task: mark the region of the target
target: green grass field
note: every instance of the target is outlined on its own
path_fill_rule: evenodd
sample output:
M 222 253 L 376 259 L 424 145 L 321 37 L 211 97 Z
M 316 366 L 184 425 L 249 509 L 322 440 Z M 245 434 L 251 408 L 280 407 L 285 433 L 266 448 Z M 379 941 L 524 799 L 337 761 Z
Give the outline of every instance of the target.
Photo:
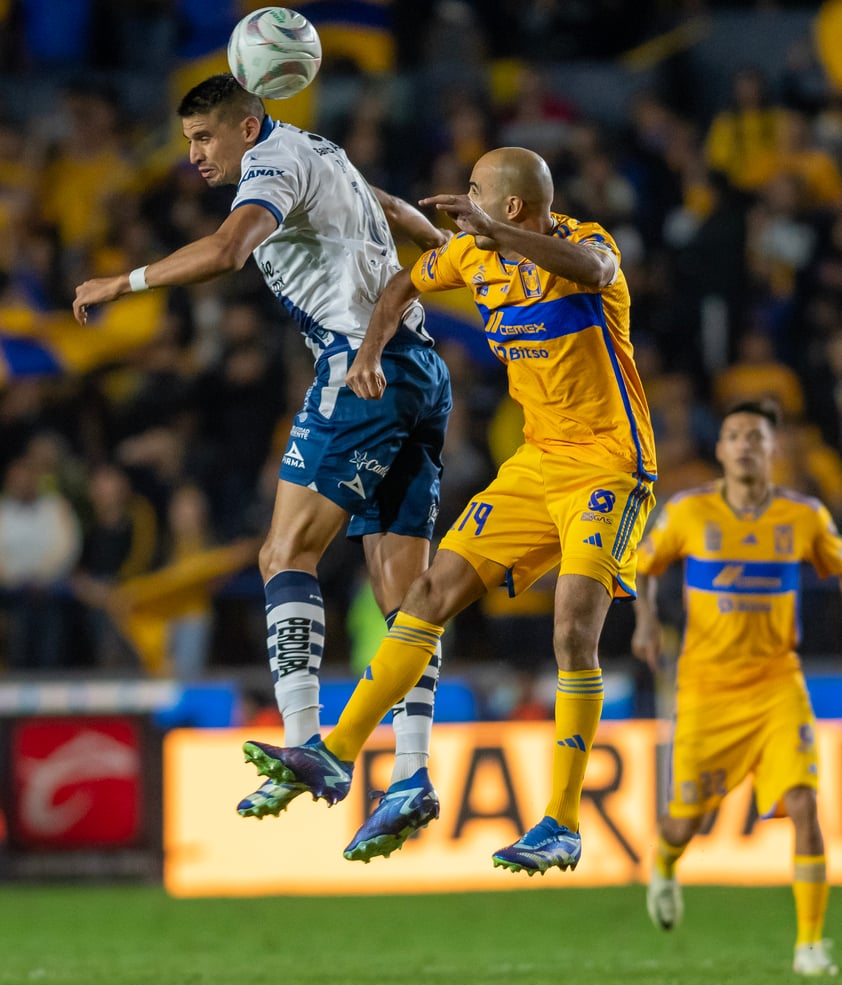
M 670 935 L 654 931 L 645 914 L 642 887 L 567 890 L 534 886 L 523 892 L 365 898 L 293 898 L 174 900 L 155 887 L 63 888 L 0 887 L 0 984 L 5 985 L 292 985 L 512 985 L 730 985 L 799 981 L 789 970 L 794 929 L 790 889 L 687 888 L 687 922 Z M 839 904 L 832 894 L 827 931 L 839 920 Z

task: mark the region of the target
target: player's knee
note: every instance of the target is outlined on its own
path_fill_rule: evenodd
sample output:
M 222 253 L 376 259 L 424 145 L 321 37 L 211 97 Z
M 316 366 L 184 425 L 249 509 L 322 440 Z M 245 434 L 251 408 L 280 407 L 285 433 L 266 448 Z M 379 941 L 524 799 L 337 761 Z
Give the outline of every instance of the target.
M 683 846 L 690 842 L 702 827 L 703 817 L 675 817 L 667 816 L 661 820 L 661 834 L 666 842 L 674 846 Z
M 589 620 L 578 619 L 573 615 L 565 614 L 556 618 L 554 629 L 554 649 L 559 670 L 580 670 L 598 667 L 598 657 L 597 653 L 598 635 L 594 630 Z
M 294 570 L 314 573 L 321 555 L 316 551 L 309 551 L 292 541 L 275 538 L 268 538 L 261 547 L 258 556 L 258 564 L 264 583 L 283 570 Z
M 277 571 L 272 571 L 272 553 L 268 541 L 265 541 L 261 547 L 258 554 L 258 566 L 264 583 L 268 581 Z
M 431 568 L 427 570 L 416 579 L 408 591 L 400 608 L 418 618 L 437 625 L 441 624 L 448 618 L 445 614 L 447 593 L 444 585 L 437 580 Z
M 784 796 L 784 803 L 787 813 L 796 826 L 802 825 L 809 826 L 817 823 L 818 816 L 816 792 L 811 788 L 804 786 L 800 786 L 789 789 Z
M 479 575 L 468 561 L 451 551 L 441 550 L 435 557 L 430 567 L 414 581 L 401 605 L 402 610 L 416 617 L 436 625 L 442 625 L 483 596 L 488 590 Z

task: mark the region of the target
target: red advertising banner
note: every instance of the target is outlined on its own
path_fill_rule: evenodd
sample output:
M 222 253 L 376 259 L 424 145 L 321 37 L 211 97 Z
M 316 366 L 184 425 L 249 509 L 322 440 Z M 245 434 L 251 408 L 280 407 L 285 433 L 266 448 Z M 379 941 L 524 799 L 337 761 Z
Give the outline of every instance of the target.
M 56 716 L 19 719 L 11 724 L 10 748 L 11 792 L 7 822 L 10 845 L 16 849 L 60 850 L 81 848 L 130 846 L 137 841 L 143 824 L 142 736 L 138 720 L 117 716 L 77 718 Z
M 346 861 L 341 854 L 372 806 L 366 791 L 388 785 L 392 737 L 389 728 L 379 729 L 359 764 L 350 796 L 332 810 L 302 795 L 279 818 L 241 819 L 235 809 L 238 801 L 262 782 L 242 760 L 241 746 L 245 738 L 283 744 L 283 731 L 178 731 L 168 734 L 164 747 L 165 887 L 176 896 L 227 895 L 394 893 L 529 888 L 538 885 L 592 886 L 646 881 L 655 843 L 661 730 L 655 721 L 602 722 L 590 761 L 581 812 L 583 858 L 575 873 L 552 870 L 540 881 L 492 868 L 491 853 L 512 841 L 543 815 L 548 795 L 554 735 L 552 723 L 493 723 L 435 726 L 431 770 L 443 806 L 440 818 L 388 859 L 377 858 L 368 865 Z M 785 884 L 791 879 L 792 831 L 787 819 L 759 821 L 753 813 L 750 783 L 731 793 L 708 831 L 696 839 L 681 863 L 680 877 L 686 883 Z M 842 723 L 824 721 L 817 726 L 822 772 L 820 808 L 832 883 L 842 883 Z

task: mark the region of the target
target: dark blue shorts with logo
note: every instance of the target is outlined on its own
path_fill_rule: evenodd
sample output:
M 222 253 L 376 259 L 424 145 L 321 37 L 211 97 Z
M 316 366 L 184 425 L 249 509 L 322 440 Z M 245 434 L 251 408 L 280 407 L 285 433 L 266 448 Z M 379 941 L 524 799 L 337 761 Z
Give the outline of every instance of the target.
M 343 382 L 354 353 L 347 351 L 324 354 L 316 363 L 316 376 L 293 423 L 278 475 L 283 480 L 312 488 L 351 514 L 347 535 L 356 540 L 369 533 L 387 532 L 430 539 L 439 507 L 442 448 L 452 401 L 448 368 L 432 347 L 396 339 L 388 344 L 380 361 L 388 384 L 381 400 L 359 399 Z

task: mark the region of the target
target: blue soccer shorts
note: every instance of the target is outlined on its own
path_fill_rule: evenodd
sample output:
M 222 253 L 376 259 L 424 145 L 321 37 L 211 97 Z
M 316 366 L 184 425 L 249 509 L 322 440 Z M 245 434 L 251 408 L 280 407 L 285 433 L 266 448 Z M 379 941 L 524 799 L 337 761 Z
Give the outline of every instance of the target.
M 444 362 L 432 348 L 417 343 L 392 340 L 380 358 L 388 386 L 380 400 L 359 399 L 343 382 L 354 353 L 344 351 L 322 357 L 317 363 L 316 377 L 293 424 L 278 476 L 283 480 L 312 488 L 351 515 L 347 536 L 357 540 L 366 534 L 387 532 L 430 539 L 439 509 L 442 447 L 452 402 L 449 374 Z

